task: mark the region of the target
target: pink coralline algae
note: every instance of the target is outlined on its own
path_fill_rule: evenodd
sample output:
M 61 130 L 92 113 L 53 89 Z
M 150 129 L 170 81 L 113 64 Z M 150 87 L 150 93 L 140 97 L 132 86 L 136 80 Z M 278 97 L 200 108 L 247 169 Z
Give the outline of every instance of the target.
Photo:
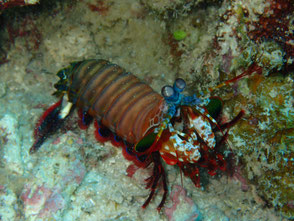
M 65 205 L 65 201 L 61 194 L 59 193 L 55 193 L 51 194 L 47 201 L 45 203 L 44 207 L 41 211 L 40 216 L 43 217 L 51 217 L 49 216 L 53 213 L 56 213 L 57 211 L 63 209 Z
M 243 192 L 248 191 L 249 187 L 248 182 L 244 176 L 242 174 L 241 168 L 238 166 L 237 166 L 234 171 L 233 176 L 233 178 L 237 180 L 241 183 L 241 188 Z
M 195 221 L 203 219 L 200 217 L 202 217 L 197 207 L 191 198 L 188 197 L 184 188 L 178 185 L 175 185 L 171 193 L 171 199 L 173 203 L 171 207 L 166 207 L 164 211 L 169 221 L 173 221 L 175 220 L 174 215 L 175 217 L 175 213 L 177 213 L 176 217 L 181 219 L 182 220 L 191 221 Z M 189 209 L 188 210 L 184 209 L 182 209 L 183 204 L 184 205 L 186 204 Z M 181 212 L 183 214 L 177 214 Z
M 61 167 L 56 174 L 54 178 L 50 176 L 51 173 L 47 174 L 46 178 L 36 175 L 38 178 L 38 182 L 37 180 L 33 180 L 29 183 L 25 185 L 20 198 L 23 203 L 25 217 L 29 217 L 33 216 L 37 218 L 53 218 L 58 216 L 64 209 L 73 191 L 80 185 L 84 178 L 86 173 L 86 170 L 84 166 L 79 160 L 76 159 L 72 161 L 69 161 L 71 167 L 63 169 Z M 51 168 L 52 162 L 43 162 L 47 164 L 47 168 Z M 60 158 L 59 161 L 62 164 L 67 163 Z
M 23 192 L 19 198 L 23 201 L 25 214 L 26 217 L 31 216 L 35 216 L 40 218 L 49 217 L 54 213 L 63 208 L 65 204 L 65 200 L 63 199 L 62 195 L 55 190 L 49 188 L 42 184 L 42 185 L 35 187 L 30 185 L 26 185 Z
M 75 183 L 79 185 L 82 181 L 86 173 L 86 171 L 82 164 L 81 165 L 80 161 L 76 160 L 73 164 L 73 168 L 72 168 L 67 171 L 65 176 L 63 178 L 62 183 L 65 187 L 67 184 L 74 183 Z

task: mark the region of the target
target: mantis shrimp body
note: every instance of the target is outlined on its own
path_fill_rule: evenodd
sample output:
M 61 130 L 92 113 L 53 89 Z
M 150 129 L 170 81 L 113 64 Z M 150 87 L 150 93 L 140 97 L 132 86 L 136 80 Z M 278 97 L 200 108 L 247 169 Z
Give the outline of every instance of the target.
M 243 111 L 233 121 L 219 126 L 215 119 L 220 113 L 222 104 L 218 98 L 200 99 L 196 95 L 186 96 L 181 94 L 187 85 L 183 79 L 177 78 L 173 86 L 163 86 L 161 95 L 156 92 L 148 85 L 142 82 L 135 76 L 121 67 L 104 60 L 96 60 L 92 59 L 73 63 L 68 67 L 61 70 L 57 73 L 60 79 L 54 86 L 58 90 L 54 93 L 60 100 L 44 112 L 36 126 L 34 135 L 35 141 L 29 152 L 34 153 L 48 137 L 55 133 L 57 129 L 63 126 L 65 120 L 72 114 L 73 110 L 77 107 L 80 118 L 79 125 L 84 130 L 94 121 L 96 130 L 95 135 L 98 141 L 103 142 L 110 140 L 114 145 L 122 147 L 124 157 L 132 161 L 139 167 L 146 167 L 153 163 L 153 175 L 148 180 L 147 186 L 151 191 L 142 208 L 148 205 L 154 194 L 160 180 L 163 182 L 164 193 L 161 202 L 158 206 L 158 211 L 162 208 L 166 199 L 167 193 L 166 175 L 161 160 L 171 165 L 178 165 L 186 176 L 190 177 L 196 186 L 200 187 L 199 167 L 207 168 L 209 175 L 215 175 L 217 169 L 226 170 L 226 162 L 217 147 L 226 139 L 228 131 L 218 141 L 215 134 L 215 130 L 222 130 L 230 127 L 242 117 Z

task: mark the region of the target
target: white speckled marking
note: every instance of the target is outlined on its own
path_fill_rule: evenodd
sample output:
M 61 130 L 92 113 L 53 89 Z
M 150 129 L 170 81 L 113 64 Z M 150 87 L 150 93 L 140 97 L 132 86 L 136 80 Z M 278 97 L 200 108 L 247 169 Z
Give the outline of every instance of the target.
M 204 116 L 200 115 L 198 116 L 197 116 L 193 119 L 194 120 L 190 119 L 194 126 L 194 127 L 199 135 L 202 139 L 208 146 L 210 148 L 214 148 L 214 147 L 216 143 L 214 134 L 213 134 L 211 126 L 209 122 Z

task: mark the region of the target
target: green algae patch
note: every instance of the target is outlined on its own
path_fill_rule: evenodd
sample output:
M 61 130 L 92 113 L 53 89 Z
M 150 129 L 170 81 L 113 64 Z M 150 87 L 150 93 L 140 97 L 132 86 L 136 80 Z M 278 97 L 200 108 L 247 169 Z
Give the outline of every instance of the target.
M 174 32 L 173 31 L 173 36 L 175 40 L 179 41 L 185 39 L 187 35 L 188 34 L 184 31 L 182 30 L 178 30 Z

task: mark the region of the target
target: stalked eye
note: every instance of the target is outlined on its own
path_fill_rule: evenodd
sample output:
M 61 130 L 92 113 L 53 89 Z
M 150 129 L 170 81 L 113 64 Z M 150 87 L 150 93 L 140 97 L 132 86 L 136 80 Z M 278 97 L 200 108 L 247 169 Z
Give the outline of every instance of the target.
M 166 85 L 168 86 L 164 86 L 161 91 L 162 95 L 166 98 L 173 97 L 175 93 L 174 89 L 170 86 Z
M 185 81 L 181 78 L 177 78 L 175 81 L 174 86 L 175 90 L 179 91 L 180 92 L 181 92 L 185 89 L 186 85 Z

